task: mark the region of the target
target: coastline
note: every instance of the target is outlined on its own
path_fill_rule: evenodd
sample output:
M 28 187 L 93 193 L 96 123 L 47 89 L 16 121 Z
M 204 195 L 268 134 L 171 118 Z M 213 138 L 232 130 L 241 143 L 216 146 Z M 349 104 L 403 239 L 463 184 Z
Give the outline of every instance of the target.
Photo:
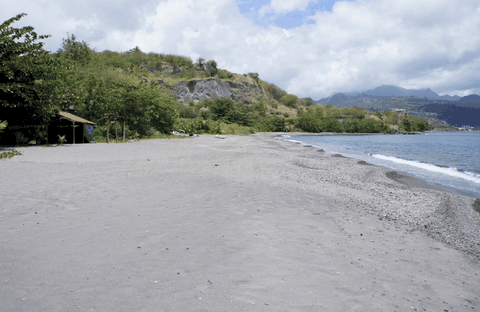
M 424 157 L 426 150 L 419 149 L 411 155 L 400 149 L 398 156 L 394 153 L 388 152 L 392 150 L 392 142 L 409 145 L 410 148 L 415 148 L 415 144 L 424 144 L 430 134 L 435 134 L 435 132 L 420 133 L 415 139 L 405 141 L 401 134 L 388 135 L 377 140 L 375 134 L 360 134 L 368 138 L 360 138 L 357 149 L 355 141 L 351 136 L 357 134 L 327 134 L 325 139 L 315 138 L 325 136 L 324 134 L 316 134 L 312 135 L 301 133 L 280 135 L 279 137 L 289 141 L 312 145 L 318 148 L 322 148 L 329 153 L 339 153 L 344 156 L 364 161 L 377 166 L 388 168 L 403 175 L 417 178 L 433 186 L 462 195 L 476 198 L 480 198 L 480 191 L 477 186 L 480 181 L 478 173 L 478 163 L 473 158 L 471 164 L 466 160 L 473 157 L 467 153 L 454 156 L 451 151 L 435 150 L 434 153 L 444 154 L 448 157 L 443 159 Z M 378 147 L 385 142 L 387 152 L 384 153 Z M 448 161 L 456 160 L 460 162 L 458 166 Z M 458 146 L 461 151 L 468 146 Z M 474 138 L 473 147 L 478 140 Z M 443 135 L 450 135 L 446 132 L 442 132 Z M 458 144 L 454 140 L 451 144 Z M 434 137 L 438 140 L 438 135 Z
M 234 311 L 300 310 L 304 311 L 389 310 L 425 309 L 474 310 L 479 307 L 480 214 L 472 210 L 473 198 L 429 187 L 417 179 L 393 174 L 386 168 L 362 164 L 356 159 L 335 156 L 311 147 L 275 139 L 276 133 L 245 136 L 202 136 L 185 140 L 156 140 L 133 143 L 17 148 L 24 155 L 0 161 L 0 195 L 4 202 L 0 220 L 3 241 L 0 254 L 5 263 L 0 272 L 5 278 L 2 287 L 6 311 L 37 309 L 61 311 L 68 307 L 82 310 L 115 311 L 139 310 Z

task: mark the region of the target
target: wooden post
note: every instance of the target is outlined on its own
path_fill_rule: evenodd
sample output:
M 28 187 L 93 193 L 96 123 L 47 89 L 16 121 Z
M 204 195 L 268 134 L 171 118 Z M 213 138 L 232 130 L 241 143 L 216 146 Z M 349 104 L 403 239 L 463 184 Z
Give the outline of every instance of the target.
M 119 122 L 115 121 L 115 125 L 116 139 L 116 143 L 118 143 L 118 123 Z
M 73 144 L 75 144 L 75 121 L 73 121 Z
M 123 143 L 125 143 L 125 122 L 124 120 L 123 129 Z
M 109 142 L 109 123 L 107 120 L 107 131 L 106 140 L 108 144 Z

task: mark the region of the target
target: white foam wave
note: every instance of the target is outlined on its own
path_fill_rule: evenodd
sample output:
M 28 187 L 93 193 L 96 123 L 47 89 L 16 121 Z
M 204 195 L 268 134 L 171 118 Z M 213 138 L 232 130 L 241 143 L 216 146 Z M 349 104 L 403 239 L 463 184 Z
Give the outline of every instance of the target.
M 454 168 L 448 168 L 440 167 L 430 164 L 423 163 L 415 161 L 406 160 L 394 157 L 381 155 L 371 155 L 376 158 L 389 161 L 410 166 L 418 168 L 429 171 L 436 172 L 448 175 L 454 177 L 459 178 L 480 184 L 480 176 L 476 174 L 469 172 L 461 172 Z

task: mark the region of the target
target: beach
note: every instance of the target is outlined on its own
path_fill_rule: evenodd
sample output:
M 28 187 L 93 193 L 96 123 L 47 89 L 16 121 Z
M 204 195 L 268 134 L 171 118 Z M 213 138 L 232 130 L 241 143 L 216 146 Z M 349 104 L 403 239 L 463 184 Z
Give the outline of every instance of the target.
M 326 153 L 316 148 L 277 139 L 278 134 L 258 134 L 248 136 L 204 136 L 175 140 L 152 140 L 121 144 L 93 144 L 16 148 L 23 155 L 0 161 L 0 291 L 1 311 L 480 311 L 480 214 L 472 209 L 473 198 L 445 191 L 413 178 L 353 159 Z

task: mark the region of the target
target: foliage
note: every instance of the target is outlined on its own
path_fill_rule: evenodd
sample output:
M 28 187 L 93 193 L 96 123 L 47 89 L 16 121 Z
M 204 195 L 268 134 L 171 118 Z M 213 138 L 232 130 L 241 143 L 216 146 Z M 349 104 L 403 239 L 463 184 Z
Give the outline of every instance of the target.
M 61 75 L 64 68 L 59 60 L 43 49 L 43 42 L 36 41 L 48 38 L 49 36 L 38 35 L 31 26 L 20 28 L 15 28 L 10 25 L 19 20 L 27 14 L 20 14 L 0 24 L 0 57 L 1 61 L 0 68 L 0 115 L 11 125 L 39 124 L 48 121 L 58 110 L 55 94 L 56 90 L 56 81 Z
M 177 118 L 173 127 L 175 131 L 187 133 L 194 133 L 201 134 L 205 133 L 214 134 L 221 134 L 221 123 L 217 121 L 211 120 L 205 120 L 201 117 L 197 117 L 192 119 L 184 118 Z
M 283 90 L 279 87 L 272 83 L 269 83 L 264 81 L 260 81 L 265 91 L 275 100 L 279 101 L 282 97 L 283 96 L 287 94 L 287 92 Z
M 67 59 L 69 59 L 76 63 L 84 65 L 91 61 L 94 55 L 94 51 L 90 49 L 89 44 L 83 41 L 79 42 L 74 34 L 70 35 L 67 34 L 67 38 L 62 39 L 62 47 L 56 52 L 60 55 Z
M 233 74 L 225 70 L 219 69 L 218 72 L 219 78 L 222 79 L 231 79 L 235 76 Z
M 284 132 L 288 131 L 288 129 L 287 124 L 285 119 L 277 116 L 271 116 L 263 119 L 261 123 L 257 126 L 261 132 Z
M 260 74 L 251 72 L 247 74 L 249 75 L 248 76 L 255 80 L 258 80 L 259 79 L 259 75 Z
M 298 97 L 292 94 L 285 94 L 280 98 L 280 102 L 289 107 L 295 108 L 298 101 Z
M 66 140 L 66 135 L 60 136 L 61 135 L 57 135 L 58 137 L 58 141 L 60 145 L 63 145 Z
M 211 112 L 212 112 L 214 116 L 213 119 L 216 120 L 224 119 L 230 114 L 234 114 L 235 108 L 235 103 L 229 98 L 221 98 L 213 100 L 209 104 L 209 108 Z
M 4 159 L 8 158 L 10 159 L 15 156 L 20 155 L 22 155 L 22 153 L 15 150 L 11 150 L 11 151 L 4 152 L 0 154 L 0 159 Z
M 4 131 L 3 130 L 7 127 L 8 123 L 9 122 L 5 120 L 5 121 L 0 122 L 0 133 Z

